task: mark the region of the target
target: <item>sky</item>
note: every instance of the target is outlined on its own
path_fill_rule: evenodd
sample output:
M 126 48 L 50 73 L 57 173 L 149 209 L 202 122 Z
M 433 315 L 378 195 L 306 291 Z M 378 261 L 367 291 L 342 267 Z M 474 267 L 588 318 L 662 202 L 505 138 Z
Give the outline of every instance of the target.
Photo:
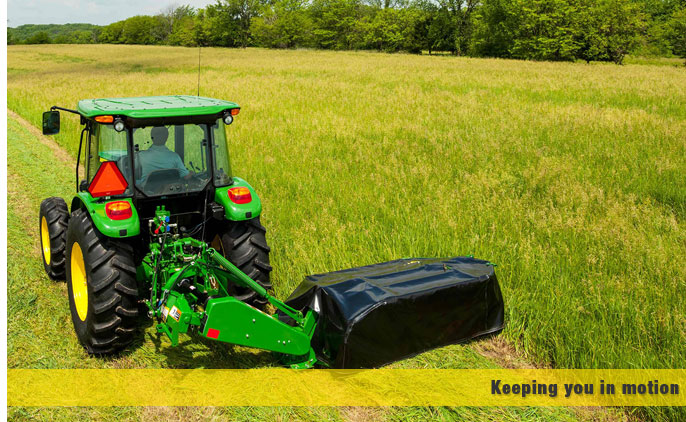
M 194 7 L 203 7 L 216 1 L 214 0 L 160 0 L 156 1 L 136 0 L 9 0 L 7 5 L 8 19 L 7 23 L 10 28 L 25 24 L 54 24 L 77 23 L 88 23 L 100 25 L 106 25 L 136 15 L 147 15 L 156 14 L 171 4 L 182 5 L 188 4 Z

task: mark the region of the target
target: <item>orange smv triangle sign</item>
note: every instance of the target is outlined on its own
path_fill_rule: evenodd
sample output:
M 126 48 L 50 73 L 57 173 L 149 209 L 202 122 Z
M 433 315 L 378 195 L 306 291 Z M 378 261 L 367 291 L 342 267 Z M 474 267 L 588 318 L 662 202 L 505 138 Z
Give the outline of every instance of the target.
M 127 182 L 114 161 L 104 161 L 100 166 L 88 188 L 89 193 L 94 197 L 110 196 L 123 194 L 128 186 Z

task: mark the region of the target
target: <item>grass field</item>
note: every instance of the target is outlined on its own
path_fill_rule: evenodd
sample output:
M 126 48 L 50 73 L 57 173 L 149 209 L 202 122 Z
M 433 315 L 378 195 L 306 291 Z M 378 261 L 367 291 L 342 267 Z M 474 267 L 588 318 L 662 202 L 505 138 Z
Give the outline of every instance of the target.
M 448 256 L 470 254 L 498 263 L 497 272 L 506 300 L 506 350 L 525 362 L 563 368 L 685 368 L 686 357 L 686 69 L 672 65 L 632 64 L 627 66 L 550 63 L 340 52 L 202 49 L 201 95 L 237 101 L 243 109 L 229 132 L 233 171 L 255 186 L 263 201 L 277 296 L 285 298 L 304 275 L 410 256 Z M 267 355 L 209 343 L 189 342 L 174 350 L 157 341 L 150 328 L 123 357 L 105 361 L 85 358 L 72 332 L 64 285 L 50 282 L 41 270 L 35 224 L 39 201 L 54 194 L 69 197 L 73 189 L 73 167 L 67 159 L 54 160 L 55 151 L 12 118 L 8 128 L 8 213 L 9 311 L 18 313 L 8 328 L 9 367 L 245 367 L 274 364 Z M 54 104 L 72 108 L 80 98 L 197 93 L 197 49 L 120 46 L 11 46 L 8 50 L 8 108 L 37 126 L 42 112 Z M 399 419 L 535 419 L 587 418 L 579 411 L 527 409 L 378 409 L 361 417 Z M 401 363 L 399 367 L 490 367 L 504 364 L 477 345 L 444 348 Z M 354 418 L 344 409 L 236 409 L 215 411 L 230 418 Z M 54 139 L 73 159 L 78 148 L 78 119 L 63 113 L 63 132 Z M 99 417 L 139 416 L 147 409 L 97 412 Z M 52 414 L 23 409 L 13 412 L 49 418 Z M 654 419 L 669 419 L 672 410 L 650 412 Z M 55 410 L 67 420 L 74 414 Z

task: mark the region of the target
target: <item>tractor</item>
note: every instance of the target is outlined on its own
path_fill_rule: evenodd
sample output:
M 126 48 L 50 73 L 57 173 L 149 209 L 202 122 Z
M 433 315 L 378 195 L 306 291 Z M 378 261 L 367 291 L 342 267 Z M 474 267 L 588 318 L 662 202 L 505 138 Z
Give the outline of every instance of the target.
M 156 320 L 156 331 L 178 346 L 180 335 L 189 335 L 276 352 L 284 364 L 297 368 L 309 368 L 317 364 L 331 368 L 376 367 L 433 348 L 500 332 L 503 326 L 503 302 L 492 263 L 466 256 L 447 259 L 409 258 L 307 277 L 284 303 L 271 294 L 269 247 L 260 217 L 263 206 L 253 186 L 232 173 L 229 158 L 227 130 L 241 110 L 236 103 L 202 96 L 168 96 L 80 100 L 76 109 L 53 106 L 43 114 L 43 133 L 49 136 L 60 132 L 61 111 L 77 115 L 82 126 L 75 175 L 76 193 L 68 206 L 64 198 L 52 197 L 41 202 L 39 217 L 42 258 L 46 273 L 54 280 L 66 279 L 71 316 L 77 338 L 88 354 L 101 355 L 119 353 L 133 341 L 140 317 L 147 316 Z

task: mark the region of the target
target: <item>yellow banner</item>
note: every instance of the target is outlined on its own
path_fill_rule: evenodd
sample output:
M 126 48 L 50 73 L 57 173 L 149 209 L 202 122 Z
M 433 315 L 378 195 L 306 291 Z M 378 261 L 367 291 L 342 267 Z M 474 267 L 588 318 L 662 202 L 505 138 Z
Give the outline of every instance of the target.
M 410 369 L 344 370 L 302 370 L 276 369 L 226 370 L 126 369 L 54 370 L 10 369 L 8 373 L 8 406 L 292 406 L 686 406 L 686 370 L 549 370 L 543 369 L 487 370 Z

